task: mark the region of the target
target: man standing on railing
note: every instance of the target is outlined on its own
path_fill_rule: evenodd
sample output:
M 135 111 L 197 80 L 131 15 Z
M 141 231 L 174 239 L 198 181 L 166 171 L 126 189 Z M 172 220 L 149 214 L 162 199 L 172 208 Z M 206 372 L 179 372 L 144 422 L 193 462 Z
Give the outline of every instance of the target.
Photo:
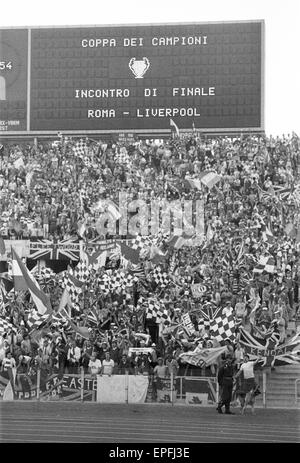
M 218 381 L 220 388 L 220 398 L 217 409 L 218 413 L 222 414 L 222 408 L 225 404 L 225 414 L 235 414 L 230 411 L 230 403 L 232 398 L 233 380 L 234 371 L 233 364 L 233 359 L 231 355 L 227 355 L 224 360 L 223 364 L 220 368 L 218 374 Z

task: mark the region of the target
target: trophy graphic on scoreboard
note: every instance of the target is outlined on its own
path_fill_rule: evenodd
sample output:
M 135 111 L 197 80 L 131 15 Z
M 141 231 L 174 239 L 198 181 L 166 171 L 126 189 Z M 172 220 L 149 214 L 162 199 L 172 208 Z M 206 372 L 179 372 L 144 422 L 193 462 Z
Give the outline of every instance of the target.
M 144 74 L 146 73 L 150 66 L 150 62 L 148 58 L 144 57 L 143 58 L 142 60 L 136 60 L 136 58 L 131 58 L 129 62 L 129 67 L 133 74 L 134 74 L 135 78 L 143 78 Z

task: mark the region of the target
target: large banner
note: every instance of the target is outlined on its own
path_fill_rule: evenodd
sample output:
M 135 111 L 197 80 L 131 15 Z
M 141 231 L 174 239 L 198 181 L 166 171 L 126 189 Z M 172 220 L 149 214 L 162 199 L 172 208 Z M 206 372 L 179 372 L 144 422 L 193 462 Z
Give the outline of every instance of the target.
M 51 240 L 43 238 L 31 238 L 27 240 L 8 240 L 4 239 L 5 249 L 5 253 L 0 255 L 0 261 L 6 261 L 11 259 L 12 247 L 15 249 L 20 257 L 24 257 L 35 260 L 43 259 L 44 260 L 53 260 L 78 261 L 85 256 L 85 253 L 92 255 L 97 252 L 107 251 L 108 257 L 115 249 L 117 243 L 124 242 L 128 244 L 131 240 L 110 239 L 106 240 L 102 240 L 97 238 L 89 241 L 77 240 L 79 239 L 74 237 L 62 240 Z
M 8 372 L 2 371 L 0 374 L 0 400 L 36 400 L 37 394 L 37 376 L 36 372 L 32 372 L 29 374 L 17 374 L 13 370 L 13 380 L 9 376 Z M 14 388 L 11 387 L 12 380 L 14 383 Z
M 139 375 L 116 375 L 110 376 L 102 375 L 104 376 L 97 375 L 97 402 L 102 403 L 144 403 L 146 399 L 149 380 L 147 376 Z
M 61 376 L 56 373 L 45 378 L 41 377 L 41 385 L 40 400 L 52 400 L 75 401 L 81 400 L 82 377 L 77 374 L 65 374 Z M 83 392 L 82 396 L 84 401 L 90 401 L 95 400 L 97 385 L 97 380 L 90 376 L 85 375 L 83 382 Z
M 66 374 L 62 375 L 54 374 L 49 374 L 41 370 L 40 381 L 39 401 L 46 401 L 53 400 L 74 401 L 81 400 L 81 393 L 85 401 L 94 401 L 96 396 L 97 384 L 96 378 L 86 375 L 84 376 L 83 391 L 81 392 L 82 383 L 82 379 L 81 375 L 75 374 Z M 12 389 L 9 375 L 5 372 L 0 372 L 0 400 L 37 400 L 37 384 L 38 380 L 36 370 L 28 374 L 19 374 L 14 372 L 14 386 Z
M 60 241 L 56 240 L 52 241 L 47 239 L 37 239 L 35 240 L 31 239 L 29 248 L 30 252 L 28 257 L 35 260 L 40 259 L 78 261 L 80 258 L 80 244 L 78 239 L 74 238 L 66 239 Z

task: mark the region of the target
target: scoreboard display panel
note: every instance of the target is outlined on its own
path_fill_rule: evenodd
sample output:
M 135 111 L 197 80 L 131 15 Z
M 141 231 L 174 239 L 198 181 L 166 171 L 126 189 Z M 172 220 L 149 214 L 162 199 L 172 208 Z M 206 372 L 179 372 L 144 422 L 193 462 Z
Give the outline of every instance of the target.
M 180 129 L 189 130 L 193 128 L 209 131 L 246 129 L 263 130 L 263 63 L 264 21 L 242 21 L 237 22 L 106 26 L 44 27 L 40 28 L 0 30 L 0 117 L 4 122 L 5 131 L 24 130 L 35 133 L 68 132 L 169 132 L 171 118 Z M 17 128 L 12 121 L 19 121 Z M 11 63 L 11 70 L 6 63 Z
M 28 71 L 27 67 L 28 63 L 27 57 L 28 53 L 28 31 L 25 29 L 19 29 L 11 30 L 0 30 L 0 132 L 17 131 L 25 131 L 27 127 L 27 77 Z

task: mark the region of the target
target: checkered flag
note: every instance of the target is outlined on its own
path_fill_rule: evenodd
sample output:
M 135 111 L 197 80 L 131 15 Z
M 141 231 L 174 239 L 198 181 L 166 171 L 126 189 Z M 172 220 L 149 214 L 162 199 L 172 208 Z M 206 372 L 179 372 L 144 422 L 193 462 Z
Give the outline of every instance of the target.
M 112 291 L 122 288 L 124 282 L 125 274 L 124 272 L 116 270 L 112 275 L 110 281 L 110 288 Z
M 166 232 L 160 231 L 154 236 L 153 243 L 158 247 L 160 247 L 164 245 L 170 238 L 170 232 Z
M 139 253 L 152 245 L 153 238 L 152 238 L 149 236 L 147 236 L 137 235 L 133 240 L 131 243 L 130 247 L 133 249 L 138 251 Z
M 2 335 L 12 330 L 16 332 L 17 332 L 17 330 L 12 323 L 9 322 L 5 319 L 1 318 L 0 321 L 0 335 Z
M 209 329 L 211 324 L 210 320 L 206 319 L 202 317 L 198 319 L 198 327 L 200 331 L 202 328 L 207 329 Z
M 270 273 L 274 273 L 275 269 L 275 260 L 273 257 L 265 256 L 261 256 L 258 263 L 255 266 L 253 270 L 253 273 L 261 273 L 265 272 Z
M 210 329 L 213 337 L 222 345 L 227 339 L 234 341 L 235 339 L 235 332 L 236 324 L 233 315 L 228 315 L 230 316 L 224 316 L 222 317 L 220 316 L 214 319 L 211 323 Z
M 49 319 L 50 315 L 49 313 L 45 313 L 44 315 L 39 314 L 36 310 L 32 310 L 29 315 L 27 319 L 27 324 L 30 330 L 31 331 L 32 331 L 39 328 L 41 325 Z
M 72 305 L 76 310 L 79 310 L 78 306 L 79 302 L 79 297 L 82 293 L 82 289 L 83 283 L 72 275 L 70 274 L 69 274 L 65 277 L 63 286 L 69 294 Z
M 101 291 L 104 295 L 108 295 L 111 289 L 111 276 L 106 273 L 104 273 L 100 278 L 98 281 L 98 284 Z
M 140 296 L 137 302 L 137 307 L 136 305 L 137 310 L 142 310 L 140 309 L 144 310 L 143 309 L 145 310 L 147 305 L 147 300 L 144 296 Z
M 158 286 L 165 287 L 171 282 L 169 275 L 165 272 L 162 271 L 160 267 L 158 267 L 151 272 L 152 279 L 155 281 Z
M 74 277 L 78 279 L 79 281 L 83 282 L 87 282 L 90 276 L 90 270 L 89 268 L 84 262 L 80 261 L 74 270 Z
M 147 301 L 146 312 L 146 319 L 153 319 L 157 323 L 171 323 L 170 317 L 168 311 L 160 302 L 153 298 L 151 298 Z
M 73 149 L 75 156 L 82 158 L 84 158 L 86 155 L 87 146 L 85 141 L 81 139 L 74 145 Z
M 132 287 L 135 283 L 137 283 L 139 279 L 138 277 L 131 274 L 126 274 L 123 281 L 122 288 L 125 291 L 128 287 Z
M 121 291 L 126 291 L 127 287 L 131 286 L 138 281 L 138 278 L 130 274 L 125 274 L 124 272 L 120 271 L 116 271 L 114 275 L 112 276 L 111 281 L 111 285 L 110 283 L 111 290 L 115 290 L 120 288 L 123 290 Z

